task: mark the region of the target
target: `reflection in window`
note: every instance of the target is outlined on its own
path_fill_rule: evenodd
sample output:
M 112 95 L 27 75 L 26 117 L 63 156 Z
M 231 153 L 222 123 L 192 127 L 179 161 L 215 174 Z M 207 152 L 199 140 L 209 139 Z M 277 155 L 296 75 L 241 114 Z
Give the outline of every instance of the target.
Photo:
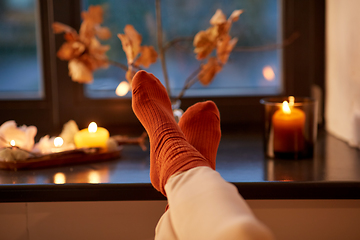
M 164 35 L 164 44 L 176 38 L 193 36 L 201 30 L 205 30 L 210 26 L 209 21 L 217 9 L 221 9 L 228 18 L 234 9 L 243 9 L 244 11 L 239 20 L 232 25 L 231 36 L 239 39 L 235 49 L 231 54 L 228 62 L 223 69 L 209 86 L 204 87 L 198 82 L 185 92 L 185 97 L 198 96 L 234 96 L 279 94 L 282 90 L 281 61 L 281 49 L 274 49 L 263 51 L 244 51 L 244 48 L 250 48 L 278 43 L 281 41 L 281 17 L 280 0 L 231 0 L 227 1 L 209 0 L 185 0 L 181 1 L 161 0 Z M 83 8 L 87 9 L 89 5 L 101 5 L 105 10 L 103 26 L 109 27 L 113 35 L 111 39 L 103 42 L 110 45 L 111 49 L 108 53 L 109 59 L 126 64 L 126 58 L 120 40 L 116 37 L 117 33 L 122 33 L 126 24 L 132 24 L 143 37 L 143 45 L 153 45 L 157 51 L 155 1 L 145 0 L 124 1 L 108 0 L 84 0 Z M 192 41 L 185 41 L 168 49 L 166 55 L 169 78 L 173 97 L 180 92 L 186 78 L 199 67 L 200 62 L 196 60 L 193 51 Z M 119 83 L 125 81 L 125 71 L 114 67 L 108 69 L 96 71 L 94 83 L 85 87 L 87 96 L 94 98 L 116 97 L 115 90 Z M 147 69 L 161 80 L 163 79 L 160 60 Z M 129 97 L 130 93 L 125 96 Z
M 38 13 L 36 0 L 2 0 L 0 3 L 0 87 L 0 99 L 38 99 L 42 97 L 42 81 L 40 75 L 38 39 L 38 30 L 37 21 Z

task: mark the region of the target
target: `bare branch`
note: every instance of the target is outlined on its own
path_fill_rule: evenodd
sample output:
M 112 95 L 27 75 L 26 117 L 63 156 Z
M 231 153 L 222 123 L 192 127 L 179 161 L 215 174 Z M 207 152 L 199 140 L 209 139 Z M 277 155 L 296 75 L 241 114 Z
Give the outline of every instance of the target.
M 163 37 L 162 26 L 161 13 L 161 9 L 160 0 L 156 0 L 156 14 L 157 30 L 157 34 L 158 46 L 160 53 L 160 57 L 162 68 L 164 79 L 168 95 L 171 99 L 171 92 L 169 82 L 167 69 L 166 64 L 165 55 L 163 45 Z
M 284 40 L 284 42 L 277 44 L 272 44 L 260 46 L 254 47 L 237 47 L 232 50 L 235 51 L 244 51 L 248 52 L 253 51 L 265 51 L 278 49 L 286 47 L 292 43 L 298 38 L 300 37 L 300 33 L 298 32 L 294 32 L 290 37 Z

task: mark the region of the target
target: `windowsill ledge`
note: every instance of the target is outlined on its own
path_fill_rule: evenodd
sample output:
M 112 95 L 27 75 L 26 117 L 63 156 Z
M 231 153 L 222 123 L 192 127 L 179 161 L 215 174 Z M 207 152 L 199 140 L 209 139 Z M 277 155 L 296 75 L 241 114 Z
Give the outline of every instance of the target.
M 265 159 L 263 152 L 262 137 L 261 133 L 247 132 L 223 135 L 218 152 L 217 169 L 224 179 L 235 184 L 245 199 L 360 199 L 360 151 L 349 147 L 347 144 L 324 132 L 320 132 L 314 158 L 299 160 L 283 160 Z M 113 201 L 136 200 L 164 200 L 165 198 L 151 186 L 149 175 L 149 151 L 144 152 L 137 146 L 126 146 L 120 159 L 112 161 L 34 170 L 10 171 L 0 170 L 0 202 L 39 202 L 62 201 Z M 54 184 L 54 175 L 59 172 L 64 173 L 66 184 Z

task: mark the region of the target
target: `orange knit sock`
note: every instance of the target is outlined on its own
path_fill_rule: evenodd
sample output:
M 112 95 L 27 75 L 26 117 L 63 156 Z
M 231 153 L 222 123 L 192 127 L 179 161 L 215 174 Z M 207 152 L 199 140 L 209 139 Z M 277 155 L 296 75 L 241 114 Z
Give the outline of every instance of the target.
M 134 77 L 132 83 L 132 107 L 135 114 L 146 130 L 149 136 L 150 142 L 150 177 L 152 184 L 155 188 L 166 196 L 164 187 L 169 177 L 175 173 L 193 168 L 199 166 L 210 166 L 207 160 L 192 145 L 187 142 L 183 133 L 173 117 L 170 100 L 163 85 L 155 76 L 144 71 L 138 71 Z
M 211 101 L 197 103 L 187 109 L 179 121 L 179 125 L 185 136 L 188 142 L 198 150 L 208 161 L 211 167 L 211 168 L 215 170 L 216 162 L 216 156 L 221 136 L 220 121 L 220 115 L 217 107 L 215 103 Z

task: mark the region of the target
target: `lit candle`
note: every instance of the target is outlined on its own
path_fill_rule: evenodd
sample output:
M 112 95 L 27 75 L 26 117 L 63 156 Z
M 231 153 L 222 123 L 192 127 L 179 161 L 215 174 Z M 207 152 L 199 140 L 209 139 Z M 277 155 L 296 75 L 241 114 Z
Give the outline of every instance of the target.
M 75 144 L 77 148 L 88 148 L 95 147 L 106 148 L 107 144 L 107 140 L 109 139 L 109 133 L 106 129 L 101 127 L 97 127 L 96 123 L 92 121 L 87 129 L 83 129 L 76 133 L 74 137 Z
M 53 141 L 53 146 L 55 146 L 51 148 L 51 152 L 55 153 L 62 152 L 72 150 L 76 147 L 72 144 L 64 144 L 64 140 L 60 137 L 55 137 Z
M 305 114 L 301 109 L 293 108 L 294 102 L 294 98 L 290 98 L 290 107 L 287 101 L 284 101 L 281 109 L 276 111 L 272 117 L 273 128 L 274 138 L 273 144 L 274 152 L 287 153 L 301 152 L 304 148 L 304 141 L 305 143 L 304 134 Z

